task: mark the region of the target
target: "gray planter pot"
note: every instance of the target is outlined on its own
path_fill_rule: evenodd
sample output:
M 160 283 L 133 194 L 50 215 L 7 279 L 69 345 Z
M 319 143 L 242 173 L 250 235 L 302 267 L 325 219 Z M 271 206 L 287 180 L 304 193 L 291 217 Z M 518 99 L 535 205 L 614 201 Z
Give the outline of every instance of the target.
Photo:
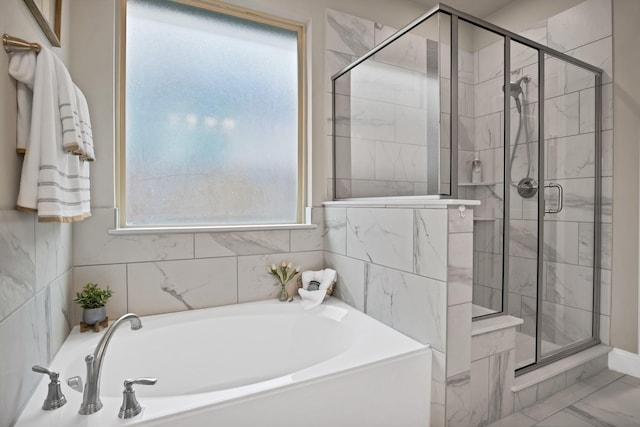
M 102 305 L 102 307 L 90 309 L 83 309 L 83 322 L 88 325 L 92 325 L 104 321 L 106 317 L 106 307 Z

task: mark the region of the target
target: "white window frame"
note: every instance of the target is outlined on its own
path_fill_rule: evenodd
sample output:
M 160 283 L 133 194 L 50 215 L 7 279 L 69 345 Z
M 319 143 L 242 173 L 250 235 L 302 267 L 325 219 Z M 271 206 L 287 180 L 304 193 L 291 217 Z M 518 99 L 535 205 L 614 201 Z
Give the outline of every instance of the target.
M 298 82 L 298 148 L 297 207 L 296 223 L 291 224 L 275 223 L 271 224 L 207 225 L 163 225 L 139 227 L 126 225 L 126 76 L 126 14 L 127 0 L 120 0 L 118 11 L 118 30 L 116 36 L 117 59 L 116 76 L 116 114 L 115 118 L 116 136 L 115 170 L 116 210 L 116 229 L 110 231 L 115 234 L 130 232 L 148 233 L 163 232 L 178 232 L 256 230 L 307 228 L 313 227 L 305 210 L 307 199 L 307 145 L 306 141 L 307 131 L 307 101 L 306 90 L 307 86 L 306 67 L 306 28 L 304 23 L 270 14 L 215 0 L 168 0 L 175 2 L 292 31 L 297 32 Z

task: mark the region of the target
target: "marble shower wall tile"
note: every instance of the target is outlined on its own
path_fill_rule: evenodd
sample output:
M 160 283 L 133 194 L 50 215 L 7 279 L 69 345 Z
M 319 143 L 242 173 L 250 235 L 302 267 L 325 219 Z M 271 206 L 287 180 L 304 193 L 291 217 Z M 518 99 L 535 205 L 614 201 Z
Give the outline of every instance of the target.
M 362 179 L 371 180 L 375 179 L 375 165 L 377 141 L 364 139 L 341 137 L 336 137 L 336 174 L 338 179 Z
M 547 21 L 548 36 L 547 34 L 549 47 L 564 52 L 606 37 L 612 35 L 611 0 L 588 0 L 564 12 L 551 17 Z
M 33 214 L 6 210 L 8 211 L 0 211 L 0 269 L 1 273 L 0 278 L 0 321 L 5 318 L 29 299 L 35 295 L 36 281 L 36 254 L 35 231 L 35 220 Z
M 401 143 L 419 145 L 425 146 L 427 142 L 427 123 L 425 119 L 426 111 L 424 108 L 417 108 L 400 105 L 395 105 L 395 141 Z
M 446 251 L 448 246 L 447 228 L 448 214 L 447 210 L 426 209 L 422 210 L 416 209 L 413 213 L 414 246 L 413 255 L 414 271 L 420 275 L 443 281 L 447 280 L 447 255 Z
M 375 176 L 376 180 L 398 181 L 410 181 L 427 182 L 427 147 L 407 144 L 400 144 L 393 142 L 378 142 L 375 146 Z
M 102 287 L 108 287 L 114 291 L 112 297 L 106 307 L 108 317 L 113 320 L 129 312 L 127 300 L 128 300 L 127 268 L 127 264 L 110 264 L 108 265 L 80 266 L 73 268 L 73 294 L 80 292 L 86 283 L 96 283 Z M 73 304 L 74 312 L 72 315 L 73 325 L 78 324 L 82 318 L 82 310 L 77 304 Z M 147 307 L 147 310 L 152 310 L 154 307 Z M 132 283 L 132 286 L 137 286 L 137 283 Z M 151 314 L 155 314 L 161 311 L 155 311 Z
M 593 287 L 593 268 L 559 263 L 548 263 L 546 278 L 545 299 L 547 301 L 588 311 L 591 311 L 593 307 L 593 297 L 592 292 L 587 291 Z
M 513 349 L 515 344 L 515 328 L 509 328 L 478 335 L 472 337 L 472 346 L 471 360 L 475 362 L 481 359 L 485 359 L 491 356 Z
M 275 230 L 273 231 L 252 231 L 221 233 L 198 233 L 194 235 L 195 241 L 195 258 L 206 258 L 232 256 L 239 255 L 250 255 L 289 252 L 290 234 L 289 230 Z
M 366 310 L 365 303 L 365 267 L 366 263 L 360 260 L 328 252 L 324 252 L 324 264 L 325 268 L 331 268 L 337 271 L 337 279 L 333 295 L 341 300 L 363 312 Z
M 589 133 L 587 134 L 581 134 L 563 138 L 557 138 L 548 141 L 545 151 L 546 155 L 546 179 L 552 179 L 575 178 L 586 178 L 595 176 L 595 134 Z
M 360 56 L 374 47 L 374 22 L 343 13 L 332 9 L 326 9 L 326 20 L 325 47 L 325 49 L 357 56 Z
M 592 329 L 592 312 L 550 302 L 543 301 L 543 323 L 542 334 L 543 340 L 562 346 L 591 337 Z
M 111 235 L 108 231 L 114 228 L 114 210 L 110 208 L 93 208 L 91 217 L 75 224 L 75 229 L 73 237 L 74 265 L 78 266 L 89 265 L 171 260 L 178 259 L 188 259 L 194 257 L 194 238 L 192 234 L 126 235 Z
M 427 45 L 426 38 L 420 35 L 409 32 L 380 51 L 375 56 L 375 61 L 386 63 L 392 65 L 417 71 L 422 73 L 426 73 L 427 54 Z M 377 45 L 396 32 L 397 29 L 375 22 L 374 35 L 375 44 Z
M 367 314 L 420 342 L 432 345 L 436 350 L 444 351 L 446 343 L 447 319 L 445 310 L 446 304 L 446 287 L 445 283 L 373 264 L 367 264 L 367 269 L 365 273 L 366 287 L 366 310 Z
M 299 266 L 301 271 L 312 270 L 321 270 L 324 266 L 323 251 L 311 251 L 309 252 L 286 253 L 262 255 L 240 256 L 237 259 L 237 302 L 240 303 L 275 298 L 279 296 L 280 292 L 280 288 L 277 280 L 266 272 L 266 266 L 273 264 L 277 264 L 284 260 L 291 262 L 295 266 Z M 297 295 L 297 278 L 287 284 L 287 290 L 290 296 Z M 215 280 L 214 285 L 221 282 L 214 276 Z M 235 292 L 235 281 L 234 283 L 234 294 Z
M 582 131 L 580 108 L 581 104 L 580 100 L 581 96 L 577 93 L 571 93 L 566 95 L 563 95 L 545 100 L 544 113 L 544 120 L 545 124 L 544 135 L 545 139 L 563 137 L 578 134 L 580 131 L 587 132 L 587 130 Z
M 418 72 L 374 61 L 365 61 L 351 71 L 350 76 L 351 85 L 349 94 L 353 98 L 384 102 L 396 105 L 402 105 L 417 108 L 426 108 L 426 96 L 427 80 L 425 74 Z
M 238 260 L 235 256 L 226 258 L 216 258 L 129 264 L 127 268 L 128 298 L 128 309 L 140 315 L 173 312 L 238 303 Z M 262 275 L 266 276 L 266 262 L 262 267 Z
M 398 269 L 409 272 L 413 272 L 413 211 L 409 209 L 398 209 L 376 208 L 366 209 L 354 208 L 347 210 L 347 255 L 354 258 Z M 443 214 L 446 220 L 446 210 Z

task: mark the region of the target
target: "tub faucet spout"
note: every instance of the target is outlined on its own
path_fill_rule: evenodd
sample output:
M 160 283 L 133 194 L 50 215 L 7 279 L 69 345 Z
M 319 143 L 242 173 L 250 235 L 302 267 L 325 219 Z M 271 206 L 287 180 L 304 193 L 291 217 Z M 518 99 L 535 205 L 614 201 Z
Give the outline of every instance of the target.
M 137 330 L 141 328 L 142 324 L 140 318 L 135 314 L 131 313 L 127 313 L 115 321 L 107 330 L 99 342 L 93 354 L 86 355 L 85 359 L 87 370 L 86 382 L 83 394 L 83 400 L 78 414 L 85 415 L 92 414 L 100 410 L 103 405 L 100 399 L 100 378 L 102 365 L 106 350 L 113 335 L 118 327 L 126 321 L 130 322 L 132 330 Z

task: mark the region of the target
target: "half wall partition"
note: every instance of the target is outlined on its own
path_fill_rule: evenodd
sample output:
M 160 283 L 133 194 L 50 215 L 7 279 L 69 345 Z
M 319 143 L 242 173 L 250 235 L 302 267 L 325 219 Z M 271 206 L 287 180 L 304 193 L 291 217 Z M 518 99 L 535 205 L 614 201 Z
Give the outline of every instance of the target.
M 473 289 L 474 319 L 510 313 L 525 320 L 518 330 L 516 365 L 520 374 L 598 343 L 601 198 L 601 69 L 442 4 L 387 38 L 375 48 L 333 76 L 334 199 L 381 197 L 426 197 L 481 200 L 482 205 L 474 210 L 474 260 Z M 480 161 L 480 173 L 471 173 Z

